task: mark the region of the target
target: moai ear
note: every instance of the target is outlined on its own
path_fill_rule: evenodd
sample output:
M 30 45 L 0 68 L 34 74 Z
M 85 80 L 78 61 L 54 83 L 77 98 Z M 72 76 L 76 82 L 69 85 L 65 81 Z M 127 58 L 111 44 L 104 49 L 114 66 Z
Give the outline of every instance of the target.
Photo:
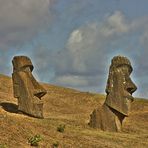
M 19 86 L 20 88 L 17 76 L 17 73 L 13 73 L 12 76 L 13 86 L 13 90 L 14 96 L 15 98 L 19 98 L 20 95 Z
M 113 72 L 111 67 L 110 66 L 109 73 L 107 83 L 105 93 L 106 91 L 107 95 L 111 92 L 114 84 L 113 81 Z

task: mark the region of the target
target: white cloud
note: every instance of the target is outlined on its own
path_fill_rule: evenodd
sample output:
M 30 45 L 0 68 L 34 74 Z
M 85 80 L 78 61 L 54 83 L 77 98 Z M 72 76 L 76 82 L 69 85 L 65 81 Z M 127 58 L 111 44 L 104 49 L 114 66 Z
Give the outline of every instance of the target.
M 99 79 L 98 75 L 101 75 L 105 73 L 106 67 L 108 61 L 107 57 L 110 52 L 117 46 L 118 46 L 118 42 L 120 37 L 128 32 L 130 28 L 129 29 L 130 24 L 126 22 L 126 20 L 124 16 L 121 12 L 117 11 L 112 15 L 107 17 L 106 17 L 103 22 L 96 24 L 98 23 L 91 23 L 85 26 L 78 28 L 71 33 L 68 40 L 67 41 L 66 47 L 61 53 L 58 58 L 60 62 L 56 62 L 55 76 L 54 80 L 58 83 L 69 84 L 69 86 L 72 82 L 74 85 L 84 85 L 84 81 L 86 86 L 92 85 L 96 85 L 95 81 L 99 81 Z M 90 79 L 86 76 L 89 76 L 94 77 Z M 61 68 L 56 68 L 59 67 Z M 62 73 L 61 71 L 62 68 Z
M 10 74 L 12 70 L 11 69 L 12 65 L 11 64 L 12 55 L 14 55 L 18 49 L 17 48 L 29 42 L 41 31 L 46 31 L 50 24 L 52 20 L 52 13 L 50 10 L 51 2 L 54 0 L 0 0 L 0 71 L 1 73 Z M 28 50 L 27 48 L 26 51 Z M 22 51 L 17 51 L 20 52 Z M 23 50 L 22 53 L 24 52 Z
M 124 33 L 128 32 L 129 28 L 129 24 L 126 22 L 125 17 L 120 11 L 117 11 L 107 19 L 108 31 L 109 32 L 111 32 L 111 34 L 116 33 L 114 32 L 120 33 Z
M 93 88 L 98 86 L 98 90 L 102 89 L 102 93 L 105 88 L 109 65 L 112 57 L 116 55 L 112 53 L 123 54 L 115 51 L 123 47 L 125 47 L 124 53 L 128 52 L 134 53 L 134 49 L 133 47 L 137 47 L 141 35 L 141 42 L 147 42 L 148 36 L 146 29 L 146 19 L 142 18 L 129 21 L 122 12 L 116 11 L 111 15 L 106 17 L 102 22 L 94 23 L 90 23 L 84 26 L 82 26 L 74 30 L 70 35 L 64 50 L 59 53 L 55 63 L 53 59 L 55 70 L 55 76 L 53 82 L 60 85 L 76 87 L 76 88 L 85 87 Z M 137 44 L 136 46 L 132 41 L 138 33 Z M 140 63 L 146 59 L 144 55 L 142 59 L 137 59 Z M 129 49 L 129 47 L 132 47 L 128 51 L 125 49 Z
M 19 44 L 26 41 L 30 40 L 35 34 L 39 32 L 40 29 L 44 28 L 44 30 L 47 26 L 47 23 L 51 18 L 49 11 L 50 0 L 0 0 L 0 23 L 1 21 L 0 30 L 0 40 L 0 45 L 3 44 L 3 46 L 0 46 L 0 48 L 4 48 L 6 46 Z
M 71 35 L 68 42 L 69 44 L 78 43 L 82 41 L 82 32 L 81 34 L 80 30 L 74 30 Z

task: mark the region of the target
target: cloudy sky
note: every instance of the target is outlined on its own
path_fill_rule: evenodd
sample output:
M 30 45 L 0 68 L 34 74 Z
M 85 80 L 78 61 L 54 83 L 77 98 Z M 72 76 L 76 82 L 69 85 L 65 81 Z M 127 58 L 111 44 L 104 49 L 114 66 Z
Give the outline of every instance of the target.
M 34 74 L 37 79 L 44 82 L 74 88 L 85 91 L 104 93 L 107 79 L 110 62 L 113 56 L 120 55 L 127 56 L 131 61 L 134 70 L 131 76 L 138 88 L 137 92 L 135 92 L 135 96 L 148 98 L 148 24 L 148 0 L 0 0 L 0 73 L 12 76 L 11 75 L 12 69 L 11 59 L 16 55 L 25 55 L 31 58 L 34 65 Z

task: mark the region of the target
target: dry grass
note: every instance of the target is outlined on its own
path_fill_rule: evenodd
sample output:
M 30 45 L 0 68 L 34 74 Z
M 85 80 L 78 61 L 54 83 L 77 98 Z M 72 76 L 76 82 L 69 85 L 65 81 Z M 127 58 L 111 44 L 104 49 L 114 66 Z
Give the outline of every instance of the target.
M 45 119 L 40 119 L 32 118 L 22 114 L 17 113 L 16 105 L 17 101 L 13 96 L 12 87 L 12 83 L 10 78 L 2 75 L 0 75 L 0 104 L 1 102 L 0 111 L 0 144 L 6 144 L 10 148 L 29 148 L 30 146 L 27 139 L 32 136 L 39 134 L 44 138 L 39 144 L 41 148 L 51 148 L 54 143 L 59 142 L 59 148 L 126 148 L 147 148 L 148 146 L 148 100 L 136 99 L 132 105 L 132 110 L 130 115 L 125 121 L 123 127 L 123 131 L 119 133 L 108 132 L 104 132 L 100 130 L 90 128 L 87 124 L 89 120 L 89 116 L 95 107 L 96 108 L 99 103 L 102 104 L 104 100 L 104 95 L 94 94 L 86 92 L 80 92 L 76 90 L 45 84 L 42 85 L 48 90 L 48 93 L 43 99 L 45 103 L 44 108 L 44 113 Z M 66 125 L 65 129 L 63 133 L 58 132 L 57 127 L 61 124 Z

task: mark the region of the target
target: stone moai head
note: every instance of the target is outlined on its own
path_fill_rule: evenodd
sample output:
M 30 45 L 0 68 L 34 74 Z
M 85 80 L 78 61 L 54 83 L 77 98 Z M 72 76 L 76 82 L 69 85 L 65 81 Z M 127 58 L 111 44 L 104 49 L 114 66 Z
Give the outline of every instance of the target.
M 106 105 L 122 114 L 122 115 L 127 116 L 128 116 L 130 110 L 131 102 L 135 99 L 132 97 L 132 93 L 136 91 L 137 87 L 136 86 L 132 81 L 130 77 L 130 75 L 132 71 L 133 70 L 130 62 L 126 57 L 120 56 L 115 56 L 112 60 L 111 62 L 111 66 L 110 66 L 108 79 L 106 89 L 107 96 L 105 102 Z
M 32 73 L 34 67 L 33 66 L 31 61 L 28 57 L 24 56 L 15 56 L 12 61 L 13 67 L 13 73 L 12 75 L 13 83 L 14 97 L 18 98 L 18 110 L 19 110 L 25 113 L 38 118 L 43 118 L 43 102 L 41 101 L 41 97 L 42 97 L 46 94 L 46 90 L 39 84 L 33 76 Z

